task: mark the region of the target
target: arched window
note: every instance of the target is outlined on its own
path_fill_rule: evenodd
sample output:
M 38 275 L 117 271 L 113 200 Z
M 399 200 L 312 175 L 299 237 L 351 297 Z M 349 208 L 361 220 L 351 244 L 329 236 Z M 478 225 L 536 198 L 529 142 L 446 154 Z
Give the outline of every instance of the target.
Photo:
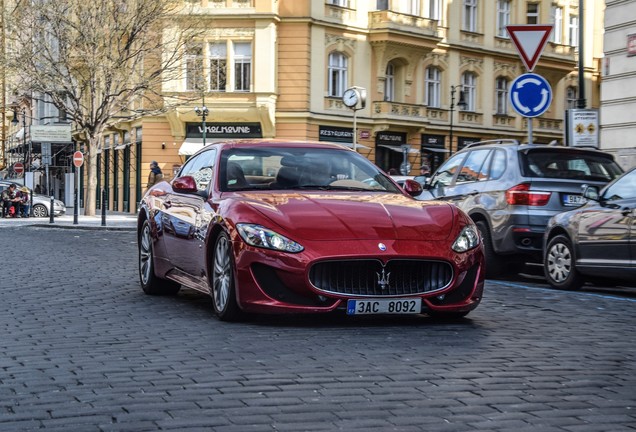
M 577 101 L 578 97 L 577 92 L 577 88 L 573 86 L 568 86 L 566 89 L 566 108 L 569 109 L 575 109 L 577 106 Z
M 508 80 L 503 77 L 498 77 L 496 80 L 496 113 L 502 115 L 506 115 L 508 111 Z
M 464 96 L 466 105 L 464 111 L 475 111 L 476 103 L 476 90 L 477 80 L 475 74 L 471 72 L 465 72 L 462 76 L 462 85 L 464 92 Z
M 434 108 L 440 108 L 441 104 L 440 90 L 441 86 L 440 79 L 441 74 L 439 69 L 435 67 L 427 67 L 425 74 L 425 99 L 427 106 Z
M 395 68 L 392 63 L 388 63 L 385 73 L 384 98 L 385 101 L 393 101 L 395 97 Z
M 342 52 L 333 52 L 329 54 L 328 61 L 328 95 L 332 97 L 341 97 L 347 87 L 348 58 Z

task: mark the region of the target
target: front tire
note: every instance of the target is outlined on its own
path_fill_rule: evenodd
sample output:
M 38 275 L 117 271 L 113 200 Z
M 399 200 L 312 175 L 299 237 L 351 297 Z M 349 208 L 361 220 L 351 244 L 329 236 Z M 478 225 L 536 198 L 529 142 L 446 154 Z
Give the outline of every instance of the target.
M 154 261 L 153 242 L 151 234 L 150 222 L 144 221 L 138 243 L 139 259 L 139 273 L 141 286 L 145 294 L 154 295 L 176 295 L 180 289 L 180 284 L 175 282 L 159 278 L 155 275 L 154 268 Z
M 569 238 L 563 235 L 558 235 L 548 242 L 544 259 L 544 272 L 546 279 L 550 285 L 557 289 L 570 290 L 576 290 L 580 289 L 584 282 L 575 265 L 575 260 L 572 243 Z
M 212 276 L 212 285 L 211 294 L 214 310 L 218 318 L 223 321 L 237 321 L 241 316 L 241 311 L 237 304 L 234 268 L 234 261 L 230 238 L 225 232 L 221 232 L 216 240 L 214 248 Z
M 47 217 L 48 215 L 48 211 L 46 207 L 41 204 L 37 204 L 33 206 L 33 216 L 36 217 Z
M 497 278 L 503 274 L 505 265 L 501 256 L 494 251 L 491 234 L 488 225 L 485 221 L 477 221 L 475 224 L 479 231 L 483 242 L 485 262 L 485 277 L 489 279 Z

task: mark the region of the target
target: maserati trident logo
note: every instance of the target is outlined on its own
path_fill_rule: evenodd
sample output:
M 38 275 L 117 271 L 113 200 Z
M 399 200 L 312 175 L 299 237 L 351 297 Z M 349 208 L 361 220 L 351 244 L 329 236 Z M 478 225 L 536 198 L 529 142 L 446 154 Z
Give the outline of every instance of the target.
M 383 268 L 381 273 L 376 273 L 376 274 L 378 278 L 378 285 L 383 291 L 389 287 L 390 281 L 390 272 L 385 272 L 385 268 Z

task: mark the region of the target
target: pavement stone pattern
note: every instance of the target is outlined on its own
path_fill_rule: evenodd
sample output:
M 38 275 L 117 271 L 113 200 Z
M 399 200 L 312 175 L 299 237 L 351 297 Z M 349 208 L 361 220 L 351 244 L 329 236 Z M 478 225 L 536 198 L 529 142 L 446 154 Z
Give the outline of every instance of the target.
M 136 241 L 135 232 L 6 226 L 0 228 L 0 259 L 4 264 L 1 283 L 0 346 L 0 431 L 302 431 L 503 431 L 616 432 L 636 430 L 636 299 L 552 290 L 501 281 L 488 281 L 483 303 L 466 319 L 456 322 L 437 322 L 425 317 L 255 316 L 242 323 L 227 324 L 215 320 L 208 296 L 183 289 L 176 297 L 147 297 L 138 286 Z M 12 265 L 17 272 L 12 276 L 6 265 Z

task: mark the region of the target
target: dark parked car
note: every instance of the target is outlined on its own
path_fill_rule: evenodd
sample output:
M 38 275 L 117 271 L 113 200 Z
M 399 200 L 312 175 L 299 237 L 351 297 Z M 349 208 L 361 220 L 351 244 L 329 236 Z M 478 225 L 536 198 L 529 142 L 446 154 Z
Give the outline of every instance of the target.
M 486 259 L 487 277 L 497 277 L 506 270 L 518 270 L 520 264 L 530 261 L 540 262 L 542 255 L 542 239 L 548 220 L 555 214 L 575 208 L 585 203 L 581 187 L 585 184 L 602 187 L 621 174 L 622 170 L 610 154 L 595 150 L 558 146 L 521 144 L 515 140 L 495 140 L 471 144 L 452 156 L 435 172 L 426 188 L 435 198 L 452 202 L 466 212 L 475 222 L 482 235 Z
M 589 186 L 584 193 L 589 202 L 578 209 L 556 215 L 549 221 L 545 235 L 544 271 L 547 280 L 553 287 L 563 289 L 579 289 L 586 281 L 615 280 L 636 284 L 636 169 L 632 169 L 599 192 L 595 186 Z
M 235 320 L 244 312 L 265 313 L 326 313 L 334 311 L 350 314 L 426 314 L 447 317 L 465 316 L 480 303 L 483 289 L 483 252 L 476 226 L 465 213 L 446 203 L 415 201 L 405 190 L 417 195 L 422 189 L 416 182 L 407 181 L 404 190 L 362 155 L 336 144 L 259 140 L 210 144 L 190 158 L 171 183 L 162 182 L 149 189 L 142 200 L 138 221 L 139 267 L 141 286 L 147 294 L 174 294 L 183 286 L 209 294 L 216 314 L 221 320 Z

